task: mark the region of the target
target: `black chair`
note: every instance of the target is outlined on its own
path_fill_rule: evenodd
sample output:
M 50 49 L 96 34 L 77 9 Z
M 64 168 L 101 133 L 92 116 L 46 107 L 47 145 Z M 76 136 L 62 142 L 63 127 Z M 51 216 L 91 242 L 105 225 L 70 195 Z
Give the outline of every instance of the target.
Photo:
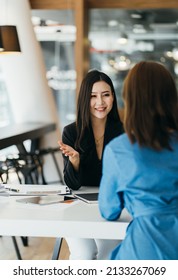
M 45 156 L 50 155 L 52 156 L 53 162 L 57 172 L 59 179 L 60 180 L 56 181 L 62 184 L 64 184 L 63 176 L 59 165 L 56 157 L 56 153 L 61 153 L 60 148 L 58 147 L 49 147 L 47 148 L 36 150 L 36 155 L 37 155 L 41 158 L 41 162 L 43 162 Z M 50 184 L 55 183 L 57 182 L 46 182 L 46 184 Z
M 47 148 L 35 150 L 34 152 L 28 152 L 23 154 L 21 153 L 17 154 L 17 156 L 10 159 L 14 168 L 20 183 L 31 184 L 44 184 L 42 185 L 57 183 L 55 182 L 47 182 L 44 172 L 44 168 L 43 168 L 46 156 L 51 155 L 55 167 L 59 178 L 57 182 L 64 184 L 63 177 L 56 155 L 56 153 L 61 153 L 59 147 L 51 148 L 53 147 L 49 147 Z M 23 175 L 21 180 L 21 174 Z
M 11 168 L 14 168 L 15 173 L 16 173 L 20 184 L 24 183 L 25 184 L 40 184 L 38 183 L 46 184 L 44 177 L 43 170 L 43 166 L 39 157 L 39 156 L 34 153 L 26 153 L 24 154 L 20 153 L 15 156 L 9 156 L 7 160 L 8 160 L 8 163 Z M 42 178 L 42 182 L 39 181 L 40 177 Z

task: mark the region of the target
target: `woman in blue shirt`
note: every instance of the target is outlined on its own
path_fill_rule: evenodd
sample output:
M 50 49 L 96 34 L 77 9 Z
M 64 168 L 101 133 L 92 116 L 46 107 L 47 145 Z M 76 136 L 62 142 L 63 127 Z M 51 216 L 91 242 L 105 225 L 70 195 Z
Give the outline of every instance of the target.
M 103 159 L 103 173 L 100 185 L 99 204 L 101 215 L 108 220 L 114 220 L 118 219 L 124 206 L 133 217 L 133 219 L 127 229 L 126 236 L 122 243 L 117 246 L 112 252 L 110 256 L 111 259 L 124 259 L 141 260 L 152 259 L 156 260 L 169 259 L 178 259 L 178 240 L 177 236 L 178 230 L 178 97 L 175 83 L 170 73 L 164 66 L 159 63 L 150 61 L 142 61 L 134 66 L 129 72 L 124 82 L 123 93 L 123 97 L 125 106 L 124 127 L 126 133 L 114 139 L 106 146 Z

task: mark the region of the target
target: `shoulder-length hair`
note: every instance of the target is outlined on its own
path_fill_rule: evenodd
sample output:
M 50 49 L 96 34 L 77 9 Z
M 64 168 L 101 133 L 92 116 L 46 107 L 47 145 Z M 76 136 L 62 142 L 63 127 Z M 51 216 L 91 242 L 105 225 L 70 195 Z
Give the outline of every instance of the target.
M 178 131 L 178 98 L 176 86 L 173 78 L 168 70 L 160 63 L 151 61 L 141 61 L 134 66 L 129 72 L 124 82 L 123 91 L 123 97 L 125 106 L 124 127 L 127 134 L 132 144 L 137 141 L 140 146 L 147 146 L 159 150 L 164 148 L 171 149 L 170 144 L 170 131 L 174 130 Z
M 114 120 L 115 121 L 120 121 L 118 112 L 117 103 L 114 87 L 112 82 L 109 76 L 104 73 L 97 70 L 92 70 L 87 73 L 87 74 L 83 80 L 79 91 L 77 107 L 77 117 L 76 122 L 77 134 L 77 138 L 75 144 L 75 148 L 80 148 L 81 141 L 83 137 L 86 130 L 91 128 L 90 127 L 90 103 L 91 95 L 93 84 L 100 81 L 104 81 L 105 82 L 110 86 L 114 99 L 112 108 L 108 115 L 109 118 Z

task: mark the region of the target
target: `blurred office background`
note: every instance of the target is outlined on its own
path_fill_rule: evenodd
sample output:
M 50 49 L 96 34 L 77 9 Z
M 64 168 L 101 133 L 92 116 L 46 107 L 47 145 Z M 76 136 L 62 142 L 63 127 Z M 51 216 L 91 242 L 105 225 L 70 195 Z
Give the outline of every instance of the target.
M 119 108 L 123 106 L 121 94 L 123 81 L 129 69 L 137 62 L 141 60 L 155 60 L 165 64 L 167 68 L 171 71 L 176 80 L 178 75 L 178 9 L 117 9 L 91 9 L 89 12 L 89 40 L 90 44 L 89 53 L 89 69 L 96 68 L 107 73 L 112 79 L 116 89 L 118 104 Z M 75 119 L 76 74 L 74 56 L 74 49 L 76 29 L 74 19 L 73 11 L 69 10 L 62 11 L 50 10 L 32 10 L 32 20 L 37 38 L 39 40 L 43 53 L 45 61 L 48 83 L 53 92 L 59 116 L 61 128 Z
M 166 65 L 174 77 L 177 82 L 178 74 L 178 5 L 177 1 L 171 1 L 171 3 L 164 4 L 169 1 L 157 1 L 157 4 L 147 3 L 147 1 L 134 1 L 126 7 L 122 8 L 124 1 L 111 1 L 106 5 L 106 1 L 100 1 L 98 9 L 98 1 L 85 0 L 84 3 L 89 2 L 89 7 L 87 11 L 88 18 L 84 19 L 85 26 L 87 19 L 88 37 L 88 63 L 85 71 L 96 68 L 107 73 L 112 79 L 114 83 L 117 95 L 118 107 L 122 108 L 123 105 L 121 96 L 123 81 L 129 69 L 137 62 L 141 60 L 156 60 Z M 31 11 L 31 22 L 33 26 L 36 38 L 40 45 L 46 69 L 46 78 L 54 99 L 61 132 L 65 125 L 75 120 L 76 112 L 76 105 L 77 93 L 79 86 L 77 79 L 78 74 L 76 70 L 85 66 L 77 64 L 85 63 L 85 61 L 76 61 L 76 52 L 75 47 L 77 34 L 76 17 L 75 13 L 77 8 L 71 8 L 69 4 L 76 1 L 59 1 L 55 9 L 56 1 L 51 1 L 50 9 L 46 9 L 46 1 L 29 0 Z M 13 114 L 6 84 L 4 78 L 4 74 L 0 63 L 0 126 L 2 127 L 13 122 Z M 64 8 L 59 9 L 58 7 L 60 2 L 65 2 Z M 149 8 L 152 4 L 153 8 Z

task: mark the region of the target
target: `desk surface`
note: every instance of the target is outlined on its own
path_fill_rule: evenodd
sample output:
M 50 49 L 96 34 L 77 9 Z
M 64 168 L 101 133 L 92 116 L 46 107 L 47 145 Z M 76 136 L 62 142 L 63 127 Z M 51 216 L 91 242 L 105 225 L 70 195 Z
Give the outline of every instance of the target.
M 115 239 L 123 239 L 125 236 L 126 229 L 131 219 L 128 213 L 125 210 L 118 221 L 107 221 L 102 218 L 99 213 L 98 204 L 92 204 L 90 205 L 84 202 L 76 200 L 76 201 L 70 204 L 63 204 L 63 203 L 44 206 L 37 205 L 23 204 L 15 201 L 19 198 L 15 196 L 11 197 L 0 197 L 0 235 L 9 236 L 21 236 L 56 237 L 69 237 Z M 22 185 L 21 188 L 31 188 L 32 186 Z M 47 186 L 41 186 L 40 189 L 46 190 Z
M 0 139 L 0 149 L 3 149 L 13 145 L 17 145 L 22 143 L 24 141 L 30 139 L 32 140 L 41 137 L 46 133 L 53 131 L 56 129 L 56 124 L 54 123 L 20 123 L 18 124 L 14 124 L 6 126 L 1 128 Z

